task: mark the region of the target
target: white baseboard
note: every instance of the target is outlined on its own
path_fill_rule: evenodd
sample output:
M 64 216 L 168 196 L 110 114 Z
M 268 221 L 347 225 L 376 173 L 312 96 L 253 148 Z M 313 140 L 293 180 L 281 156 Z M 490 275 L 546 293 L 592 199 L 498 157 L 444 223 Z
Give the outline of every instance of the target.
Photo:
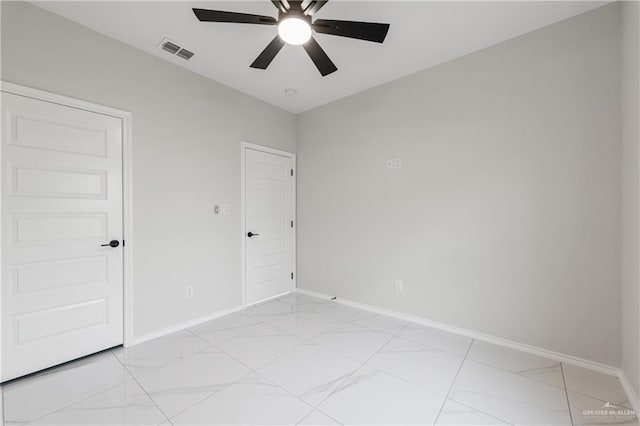
M 160 337 L 195 326 L 204 322 L 212 320 L 244 309 L 244 306 L 237 306 L 232 308 L 226 309 L 215 313 L 191 320 L 180 323 L 172 326 L 139 336 L 134 336 L 131 343 L 126 345 L 128 347 L 138 344 Z
M 618 368 L 578 357 L 502 338 L 454 326 L 420 317 L 386 309 L 342 298 L 336 298 L 334 301 L 360 309 L 393 317 L 414 323 L 442 330 L 467 337 L 532 354 L 566 363 L 620 378 L 622 383 L 622 371 Z M 325 294 L 300 288 L 297 288 L 297 292 L 324 299 L 332 299 L 332 296 Z
M 633 387 L 629 381 L 627 376 L 624 371 L 620 370 L 620 374 L 618 377 L 627 395 L 630 404 L 632 409 L 638 414 L 640 414 L 640 399 L 638 395 Z

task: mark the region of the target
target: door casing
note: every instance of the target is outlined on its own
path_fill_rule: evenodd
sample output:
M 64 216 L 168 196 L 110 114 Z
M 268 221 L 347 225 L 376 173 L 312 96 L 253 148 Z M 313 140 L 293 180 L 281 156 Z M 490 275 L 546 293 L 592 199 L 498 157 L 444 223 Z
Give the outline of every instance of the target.
M 135 343 L 133 333 L 133 249 L 134 244 L 133 235 L 132 197 L 133 193 L 132 178 L 132 114 L 129 112 L 84 101 L 0 80 L 0 91 L 39 100 L 109 116 L 121 119 L 122 125 L 122 135 L 123 207 L 123 233 L 122 238 L 125 242 L 123 249 L 123 288 L 124 311 L 123 325 L 124 346 L 130 346 Z M 0 225 L 0 238 L 4 231 Z M 0 310 L 2 305 L 0 298 Z M 0 189 L 2 184 L 0 179 Z
M 292 183 L 292 216 L 294 221 L 293 232 L 293 245 L 292 249 L 293 257 L 292 261 L 294 278 L 292 281 L 291 291 L 295 291 L 297 284 L 296 255 L 297 226 L 296 207 L 296 183 L 297 179 L 296 160 L 296 154 L 263 146 L 252 143 L 242 141 L 240 145 L 241 151 L 241 232 L 240 236 L 241 240 L 241 275 L 242 297 L 242 306 L 247 307 L 246 294 L 247 287 L 246 276 L 246 235 L 247 231 L 246 226 L 246 184 L 245 180 L 246 164 L 246 151 L 249 149 L 282 156 L 292 159 L 293 176 Z

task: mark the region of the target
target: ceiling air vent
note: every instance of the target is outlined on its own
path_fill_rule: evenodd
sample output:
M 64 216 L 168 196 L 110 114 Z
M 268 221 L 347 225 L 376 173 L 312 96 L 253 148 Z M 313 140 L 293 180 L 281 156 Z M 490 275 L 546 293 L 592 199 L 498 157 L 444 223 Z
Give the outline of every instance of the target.
M 169 54 L 175 55 L 183 59 L 187 60 L 191 59 L 194 55 L 194 53 L 186 49 L 185 49 L 171 41 L 165 38 L 158 46 L 165 51 L 171 53 Z
M 183 48 L 178 51 L 176 55 L 186 60 L 189 60 L 194 54 L 194 53 L 190 51 Z
M 160 46 L 162 49 L 172 54 L 176 54 L 180 49 L 180 46 L 177 45 L 166 39 L 165 39 L 161 42 Z

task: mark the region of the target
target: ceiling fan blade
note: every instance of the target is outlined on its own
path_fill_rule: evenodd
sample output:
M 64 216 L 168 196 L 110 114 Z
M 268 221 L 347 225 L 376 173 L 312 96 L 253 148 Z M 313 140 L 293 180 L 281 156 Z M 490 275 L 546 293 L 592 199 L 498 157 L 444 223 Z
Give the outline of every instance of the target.
M 316 20 L 313 24 L 313 28 L 316 32 L 321 33 L 363 40 L 374 42 L 382 43 L 385 39 L 390 26 L 389 24 L 351 21 L 329 20 Z
M 258 69 L 265 69 L 268 67 L 275 57 L 286 43 L 277 35 L 267 46 L 254 61 L 250 66 L 250 67 Z
M 241 13 L 194 8 L 193 11 L 196 16 L 200 21 L 207 22 L 216 22 L 239 23 L 253 24 L 272 25 L 276 25 L 277 21 L 275 18 L 268 16 L 247 14 Z
M 329 0 L 311 0 L 309 4 L 309 5 L 304 8 L 304 14 L 310 16 L 312 16 L 322 8 L 328 1 Z
M 337 67 L 335 65 L 313 37 L 303 45 L 303 47 L 310 57 L 323 77 L 337 71 Z
M 271 0 L 272 2 L 278 10 L 284 13 L 288 10 L 288 8 L 285 0 Z

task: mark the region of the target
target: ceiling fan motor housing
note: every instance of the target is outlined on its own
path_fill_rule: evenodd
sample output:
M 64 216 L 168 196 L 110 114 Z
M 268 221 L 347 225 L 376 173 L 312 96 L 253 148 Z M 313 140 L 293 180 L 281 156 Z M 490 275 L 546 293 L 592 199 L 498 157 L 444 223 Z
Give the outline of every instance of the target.
M 312 17 L 305 14 L 302 9 L 291 8 L 285 12 L 279 11 L 278 21 L 280 21 L 287 18 L 293 18 L 293 17 L 305 20 L 310 26 L 312 23 Z

